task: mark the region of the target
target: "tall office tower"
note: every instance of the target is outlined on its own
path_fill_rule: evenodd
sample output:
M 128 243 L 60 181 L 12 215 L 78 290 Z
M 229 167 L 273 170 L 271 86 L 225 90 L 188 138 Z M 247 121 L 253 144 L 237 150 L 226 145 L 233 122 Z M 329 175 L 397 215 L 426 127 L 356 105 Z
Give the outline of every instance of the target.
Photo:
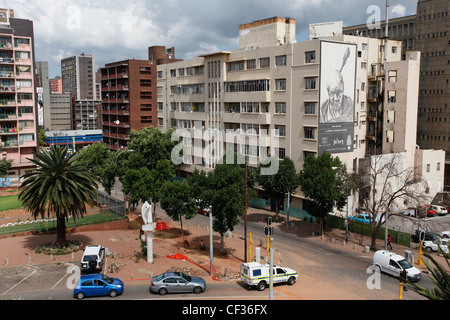
M 27 159 L 34 157 L 33 152 L 38 148 L 38 133 L 37 104 L 35 82 L 35 65 L 34 34 L 33 21 L 15 18 L 13 10 L 0 9 L 0 144 L 0 159 L 12 160 L 12 168 L 6 176 L 16 183 L 26 171 L 36 166 Z
M 157 75 L 156 68 L 157 64 L 166 64 L 171 62 L 182 61 L 174 57 L 174 48 L 167 49 L 161 46 L 149 47 L 149 60 L 137 60 L 131 59 L 107 64 L 101 70 L 101 101 L 102 105 L 101 110 L 102 114 L 103 142 L 109 145 L 111 149 L 117 150 L 126 147 L 130 139 L 130 134 L 131 130 L 139 131 L 146 127 L 154 126 L 158 127 L 156 99 L 157 94 L 156 89 Z
M 449 76 L 450 54 L 449 46 L 450 28 L 450 2 L 446 0 L 419 0 L 417 4 L 417 10 L 415 15 L 388 20 L 388 38 L 402 41 L 402 58 L 405 59 L 407 50 L 416 50 L 421 51 L 421 62 L 417 136 L 417 143 L 420 148 L 442 150 L 446 151 L 444 189 L 450 192 L 450 104 Z M 369 29 L 366 24 L 351 26 L 344 28 L 344 33 L 349 34 L 379 38 L 385 38 L 386 21 L 381 21 L 380 28 Z
M 70 57 L 61 60 L 62 89 L 64 93 L 69 92 L 72 96 L 73 113 L 72 130 L 87 130 L 98 129 L 97 119 L 98 115 L 98 109 L 100 104 L 96 92 L 96 82 L 95 59 L 93 55 L 83 54 Z
M 158 126 L 163 132 L 171 128 L 181 129 L 187 136 L 183 139 L 180 170 L 187 176 L 195 169 L 208 171 L 213 170 L 226 151 L 239 152 L 247 158 L 250 166 L 257 166 L 264 157 L 269 154 L 279 159 L 289 158 L 293 160 L 297 171 L 302 170 L 305 158 L 327 152 L 341 159 L 350 171 L 358 172 L 367 166 L 367 158 L 401 153 L 403 168 L 412 168 L 420 160 L 431 168 L 429 180 L 429 193 L 434 195 L 437 185 L 437 163 L 444 161 L 444 152 L 437 152 L 433 158 L 427 158 L 416 149 L 417 111 L 419 82 L 420 52 L 412 51 L 407 53 L 405 62 L 401 58 L 400 41 L 341 35 L 301 42 L 290 41 L 280 45 L 277 40 L 288 38 L 288 34 L 295 33 L 295 20 L 289 19 L 290 29 L 283 29 L 286 35 L 268 31 L 276 28 L 279 19 L 269 19 L 241 26 L 240 30 L 249 46 L 243 46 L 238 49 L 204 54 L 189 60 L 158 66 L 157 102 L 158 106 Z M 304 195 L 297 189 L 291 206 L 303 210 Z M 348 207 L 358 206 L 357 200 Z M 384 60 L 385 47 L 389 53 Z M 255 39 L 247 38 L 250 32 Z M 348 212 L 354 212 L 355 207 Z
M 50 101 L 50 85 L 48 69 L 48 62 L 45 61 L 41 62 L 36 62 L 36 82 L 35 82 L 37 94 L 38 102 L 38 126 L 45 128 L 45 122 L 49 121 L 50 109 L 49 111 Z
M 447 191 L 450 191 L 450 86 L 449 82 L 450 76 L 450 1 L 446 0 L 419 0 L 417 7 L 416 38 L 415 49 L 422 52 L 420 80 L 418 126 L 418 132 L 417 141 L 419 146 L 424 149 L 440 149 L 446 151 L 446 157 L 444 187 Z

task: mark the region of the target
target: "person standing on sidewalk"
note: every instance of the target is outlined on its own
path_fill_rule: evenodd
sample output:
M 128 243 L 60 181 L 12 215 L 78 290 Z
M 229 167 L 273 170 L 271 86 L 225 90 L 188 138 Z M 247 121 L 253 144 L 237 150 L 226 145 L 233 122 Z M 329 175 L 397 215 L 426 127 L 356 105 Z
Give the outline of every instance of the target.
M 388 249 L 390 246 L 390 250 L 392 250 L 392 244 L 391 246 L 392 239 L 390 234 L 389 233 L 387 240 L 388 241 L 387 245 Z

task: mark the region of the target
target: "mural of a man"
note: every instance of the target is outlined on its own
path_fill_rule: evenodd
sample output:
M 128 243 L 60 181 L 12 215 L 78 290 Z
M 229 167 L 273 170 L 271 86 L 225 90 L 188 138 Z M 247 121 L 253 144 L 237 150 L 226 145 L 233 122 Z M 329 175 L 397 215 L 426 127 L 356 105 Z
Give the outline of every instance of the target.
M 336 70 L 328 77 L 327 88 L 329 98 L 321 105 L 320 114 L 320 123 L 345 122 L 354 122 L 354 103 L 352 99 L 344 94 L 344 83 L 342 75 L 340 71 Z

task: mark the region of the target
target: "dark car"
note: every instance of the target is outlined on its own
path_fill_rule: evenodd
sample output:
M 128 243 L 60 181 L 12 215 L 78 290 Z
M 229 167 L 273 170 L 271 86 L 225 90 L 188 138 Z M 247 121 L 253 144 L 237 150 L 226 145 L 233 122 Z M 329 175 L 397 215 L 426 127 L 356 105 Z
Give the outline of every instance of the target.
M 74 298 L 81 299 L 85 297 L 98 296 L 104 296 L 108 295 L 114 297 L 123 293 L 124 289 L 124 284 L 120 279 L 116 278 L 112 278 L 106 275 L 102 274 L 88 274 L 81 277 L 79 282 L 74 290 Z
M 439 239 L 439 236 L 433 232 L 427 231 L 416 230 L 414 235 L 411 235 L 411 240 L 416 243 L 419 243 L 420 237 L 420 233 L 423 232 L 424 234 L 424 238 L 423 240 L 427 241 L 429 240 L 434 241 Z
M 152 293 L 158 293 L 162 295 L 169 293 L 194 293 L 198 294 L 204 292 L 206 289 L 206 284 L 205 280 L 199 277 L 191 276 L 185 274 L 181 272 L 167 272 L 157 276 L 152 277 L 149 291 Z

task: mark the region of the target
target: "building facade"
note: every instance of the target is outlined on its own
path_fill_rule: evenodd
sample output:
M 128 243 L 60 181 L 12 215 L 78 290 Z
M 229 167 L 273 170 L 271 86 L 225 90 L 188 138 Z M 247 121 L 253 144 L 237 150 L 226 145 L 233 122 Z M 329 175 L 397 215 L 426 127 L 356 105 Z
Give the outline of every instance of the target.
M 264 41 L 242 41 L 243 46 L 236 50 L 211 53 L 196 57 L 191 60 L 158 66 L 158 127 L 164 131 L 170 128 L 181 129 L 191 134 L 183 142 L 185 150 L 182 161 L 182 169 L 188 174 L 196 168 L 207 171 L 213 169 L 226 150 L 239 151 L 246 156 L 250 164 L 256 166 L 266 154 L 270 154 L 280 159 L 288 157 L 293 160 L 298 171 L 302 169 L 305 158 L 326 151 L 340 158 L 350 171 L 358 172 L 361 159 L 382 153 L 406 152 L 410 166 L 414 165 L 416 142 L 417 105 L 419 81 L 420 52 L 408 52 L 404 62 L 401 58 L 401 42 L 345 35 L 302 42 L 287 41 L 282 45 L 272 45 L 276 39 L 288 39 L 296 20 L 288 19 L 290 28 L 285 28 L 285 36 L 275 32 L 273 42 L 265 38 L 272 23 L 279 24 L 269 19 L 265 25 L 261 20 L 245 26 Z M 348 114 L 327 119 L 334 112 L 324 113 L 336 92 L 343 92 L 352 109 Z M 302 196 L 298 190 L 293 205 L 302 210 Z M 225 140 L 234 133 L 243 136 L 244 140 Z M 265 37 L 258 36 L 258 29 Z
M 149 47 L 149 60 L 137 60 L 131 59 L 108 64 L 104 68 L 100 68 L 101 76 L 101 118 L 103 133 L 103 142 L 110 146 L 111 149 L 117 150 L 125 148 L 130 140 L 131 130 L 139 131 L 146 127 L 152 126 L 157 127 L 157 94 L 156 90 L 157 86 L 157 73 L 156 66 L 159 64 L 164 64 L 179 60 L 175 59 L 175 49 L 171 48 L 167 49 L 161 46 Z
M 407 50 L 417 50 L 421 52 L 421 61 L 417 133 L 417 144 L 423 149 L 431 149 L 442 150 L 446 151 L 445 178 L 444 188 L 450 191 L 450 124 L 450 109 L 449 70 L 450 60 L 449 55 L 450 19 L 449 13 L 450 9 L 450 2 L 446 0 L 418 0 L 416 15 L 388 20 L 388 38 L 402 41 L 402 56 L 405 60 Z M 386 21 L 381 21 L 380 28 L 370 30 L 366 24 L 351 26 L 344 28 L 344 33 L 349 34 L 380 38 L 385 38 Z
M 72 130 L 94 130 L 99 128 L 98 121 L 98 110 L 100 106 L 100 101 L 98 96 L 97 98 L 96 80 L 95 57 L 91 55 L 82 53 L 84 54 L 69 57 L 61 60 L 62 90 L 65 93 L 70 93 L 72 96 L 72 104 L 73 108 L 72 117 Z
M 38 146 L 38 119 L 35 80 L 35 58 L 33 21 L 15 18 L 12 10 L 0 9 L 1 14 L 0 23 L 0 141 L 0 158 L 12 160 L 12 167 L 7 176 L 14 182 L 19 180 L 20 176 L 29 170 L 35 167 L 30 161 Z
M 62 131 L 71 130 L 72 126 L 72 99 L 70 93 L 51 93 L 50 96 L 50 102 L 49 106 L 48 117 L 45 121 L 45 131 L 53 131 L 58 130 Z

